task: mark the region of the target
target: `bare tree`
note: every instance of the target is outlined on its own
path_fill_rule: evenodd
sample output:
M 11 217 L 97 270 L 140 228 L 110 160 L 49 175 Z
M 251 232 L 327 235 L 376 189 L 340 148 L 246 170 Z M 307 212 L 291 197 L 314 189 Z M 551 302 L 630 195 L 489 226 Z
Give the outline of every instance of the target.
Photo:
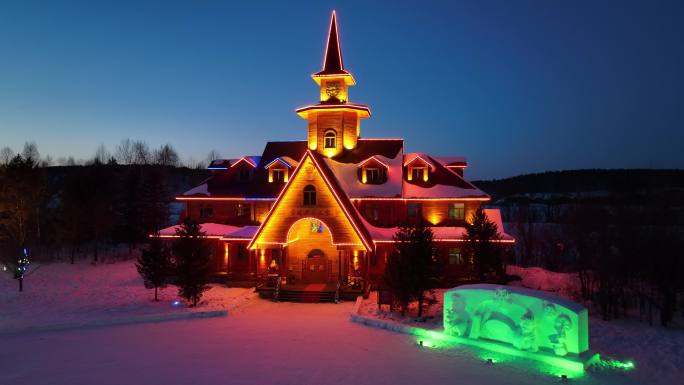
M 32 141 L 33 142 L 25 142 L 24 147 L 22 153 L 23 158 L 27 160 L 31 160 L 36 163 L 38 163 L 40 159 L 40 154 L 37 147 L 36 143 Z
M 177 166 L 179 162 L 179 158 L 178 154 L 174 148 L 170 144 L 166 144 L 162 146 L 162 147 L 155 151 L 155 163 L 160 165 L 167 166 Z
M 221 157 L 221 155 L 217 150 L 213 149 L 208 153 L 206 160 L 206 163 L 209 164 L 214 160 L 222 158 Z
M 40 167 L 49 167 L 53 165 L 54 164 L 54 160 L 52 156 L 50 155 L 46 155 L 40 162 Z
M 130 139 L 124 139 L 116 147 L 114 156 L 119 164 L 131 164 L 134 158 L 133 154 L 132 143 Z
M 143 165 L 151 163 L 152 158 L 149 147 L 144 141 L 134 141 L 132 144 L 133 163 L 136 164 Z
M 8 165 L 15 154 L 13 150 L 9 147 L 3 147 L 0 151 L 0 165 Z
M 95 153 L 94 160 L 93 158 L 94 163 L 105 164 L 110 160 L 111 156 L 111 154 L 107 149 L 104 144 L 100 144 L 97 148 Z

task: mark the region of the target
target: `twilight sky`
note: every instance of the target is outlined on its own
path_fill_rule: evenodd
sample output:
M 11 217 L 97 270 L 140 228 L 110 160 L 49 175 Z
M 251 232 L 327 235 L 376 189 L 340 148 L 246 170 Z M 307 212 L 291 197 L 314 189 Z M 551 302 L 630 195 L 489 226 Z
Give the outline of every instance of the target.
M 368 104 L 374 116 L 362 122 L 361 134 L 366 137 L 404 137 L 407 150 L 468 157 L 468 178 L 496 178 L 537 171 L 582 168 L 684 168 L 684 2 L 638 1 L 373 1 L 249 2 L 239 5 L 226 1 L 118 1 L 60 2 L 6 1 L 0 2 L 0 145 L 20 150 L 26 140 L 36 140 L 42 155 L 90 157 L 101 142 L 111 150 L 123 138 L 143 139 L 154 147 L 169 142 L 184 156 L 202 160 L 212 148 L 226 157 L 260 153 L 267 140 L 305 140 L 307 124 L 294 114 L 294 108 L 317 101 L 318 91 L 309 74 L 320 70 L 330 11 L 337 9 L 345 67 L 354 74 L 358 85 L 350 90 L 350 101 Z

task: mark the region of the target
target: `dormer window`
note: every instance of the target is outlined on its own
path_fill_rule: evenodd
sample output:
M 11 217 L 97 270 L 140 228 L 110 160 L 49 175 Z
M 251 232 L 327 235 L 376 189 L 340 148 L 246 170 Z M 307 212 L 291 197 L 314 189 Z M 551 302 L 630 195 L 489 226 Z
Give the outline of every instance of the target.
M 324 137 L 324 148 L 327 149 L 334 149 L 337 147 L 336 144 L 336 135 L 335 131 L 331 130 L 329 130 L 325 132 Z
M 406 177 L 408 181 L 420 181 L 427 182 L 429 178 L 429 174 L 435 171 L 435 166 L 432 159 L 423 154 L 414 153 L 406 157 L 406 161 L 403 166 L 406 167 Z
M 388 170 L 388 166 L 380 160 L 375 156 L 373 156 L 360 163 L 359 174 L 359 178 L 361 183 L 368 184 L 382 184 L 386 182 Z
M 268 163 L 264 168 L 268 170 L 268 183 L 277 183 L 288 182 L 289 178 L 289 172 L 292 168 L 292 167 L 298 163 L 288 157 L 277 157 Z

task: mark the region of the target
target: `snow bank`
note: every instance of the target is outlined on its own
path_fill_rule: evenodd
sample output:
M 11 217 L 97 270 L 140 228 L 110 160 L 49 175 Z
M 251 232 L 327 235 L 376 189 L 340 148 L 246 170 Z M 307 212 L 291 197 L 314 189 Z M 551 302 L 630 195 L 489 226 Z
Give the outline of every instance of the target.
M 512 265 L 508 265 L 506 270 L 507 274 L 521 277 L 521 281 L 514 281 L 509 284 L 512 286 L 518 286 L 531 289 L 553 292 L 563 297 L 573 300 L 579 299 L 581 290 L 579 280 L 577 273 L 559 273 L 553 272 L 537 267 L 532 267 L 526 268 Z

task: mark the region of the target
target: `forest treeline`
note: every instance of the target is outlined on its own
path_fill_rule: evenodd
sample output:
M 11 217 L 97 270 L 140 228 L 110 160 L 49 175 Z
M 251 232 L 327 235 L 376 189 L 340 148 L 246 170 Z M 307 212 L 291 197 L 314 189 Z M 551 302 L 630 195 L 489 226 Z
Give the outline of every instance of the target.
M 580 278 L 582 299 L 594 305 L 606 319 L 618 318 L 635 313 L 641 318 L 651 322 L 658 316 L 662 325 L 670 324 L 677 311 L 684 312 L 684 196 L 684 170 L 576 170 L 525 175 L 501 180 L 474 182 L 478 186 L 492 195 L 492 206 L 500 208 L 507 231 L 516 238 L 515 257 L 513 263 L 523 266 L 538 266 L 552 271 L 577 272 Z
M 32 260 L 48 260 L 57 256 L 73 258 L 86 256 L 97 262 L 103 249 L 125 244 L 133 248 L 146 241 L 148 235 L 170 223 L 173 198 L 176 194 L 192 187 L 208 176 L 208 170 L 179 167 L 175 151 L 168 144 L 153 152 L 147 146 L 139 146 L 137 153 L 131 145 L 131 158 L 122 158 L 99 151 L 86 165 L 49 166 L 40 157 L 35 144 L 28 143 L 22 152 L 0 158 L 0 264 L 12 266 L 23 248 L 28 248 Z

